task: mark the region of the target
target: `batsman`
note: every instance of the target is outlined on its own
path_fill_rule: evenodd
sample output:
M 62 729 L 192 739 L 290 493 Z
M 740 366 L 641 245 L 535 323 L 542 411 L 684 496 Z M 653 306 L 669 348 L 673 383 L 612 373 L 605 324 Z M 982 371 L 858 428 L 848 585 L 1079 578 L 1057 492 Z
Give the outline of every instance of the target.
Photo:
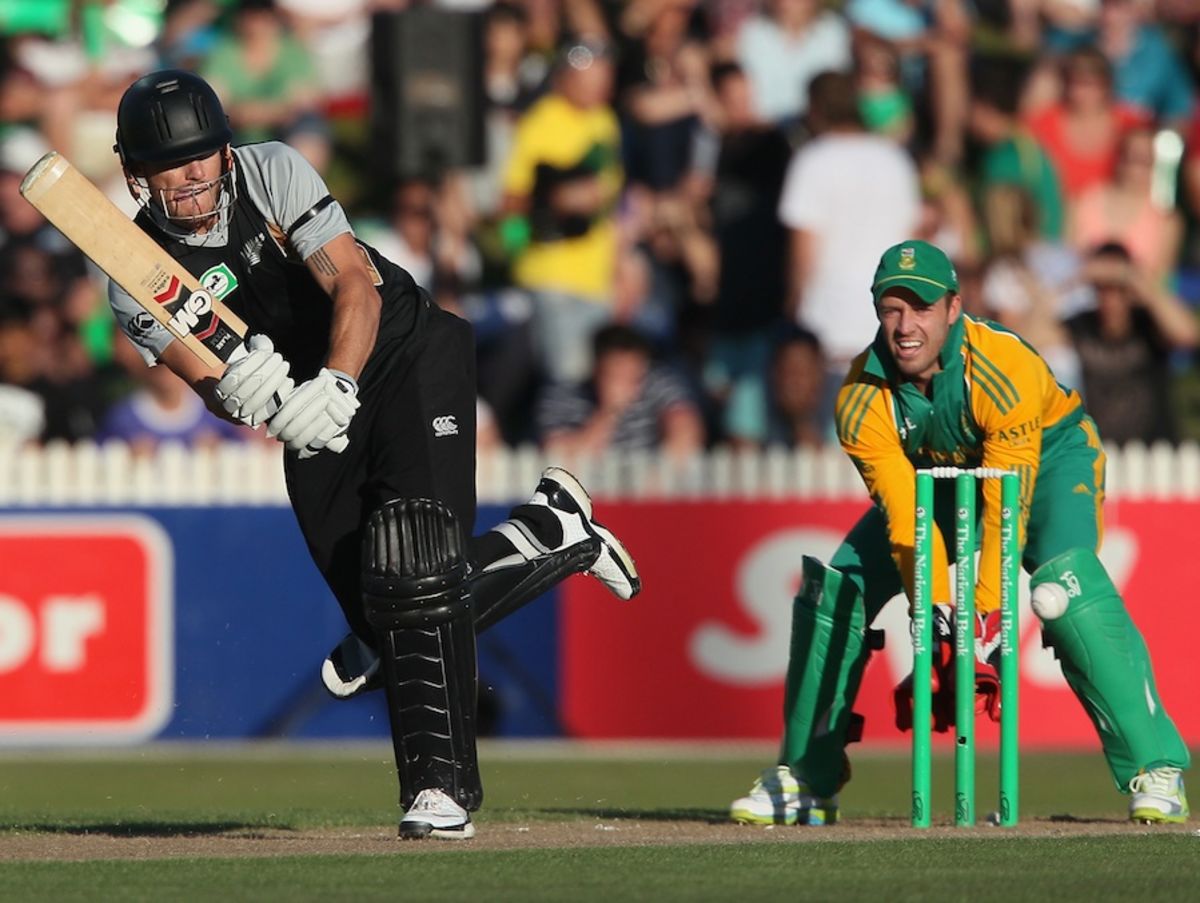
M 1146 645 L 1098 556 L 1102 536 L 1105 459 L 1100 437 L 1078 394 L 1059 385 L 1044 360 L 1015 333 L 965 313 L 954 267 L 939 247 L 910 239 L 883 252 L 871 286 L 879 327 L 873 343 L 856 358 L 838 396 L 835 416 L 839 440 L 861 474 L 874 504 L 850 531 L 827 565 L 806 555 L 794 608 L 784 704 L 784 731 L 777 765 L 764 771 L 747 795 L 731 803 L 732 820 L 752 824 L 822 824 L 838 820 L 838 793 L 850 777 L 846 746 L 861 735 L 862 720 L 851 711 L 878 632 L 868 629 L 885 602 L 903 590 L 912 600 L 915 520 L 915 470 L 931 466 L 987 467 L 1015 471 L 1021 478 L 1019 527 L 1023 566 L 1031 576 L 1031 604 L 1071 689 L 1096 728 L 1114 783 L 1130 797 L 1129 818 L 1138 823 L 1180 823 L 1189 817 L 1181 771 L 1189 765 L 1189 752 L 1159 698 Z M 999 718 L 999 480 L 981 480 L 976 633 L 976 698 L 978 710 Z M 950 730 L 954 717 L 952 611 L 945 536 L 952 536 L 953 484 L 945 480 L 935 501 L 933 556 L 935 730 Z M 897 725 L 911 730 L 911 677 L 896 688 Z
M 247 351 L 222 368 L 203 363 L 115 282 L 109 289 L 115 317 L 149 364 L 161 363 L 181 377 L 222 417 L 266 432 L 282 444 L 288 495 L 312 557 L 352 630 L 322 664 L 322 680 L 331 694 L 344 699 L 382 686 L 386 695 L 401 797 L 400 838 L 464 840 L 476 834 L 470 814 L 481 806 L 483 792 L 476 751 L 477 634 L 572 574 L 587 572 L 623 600 L 638 593 L 641 583 L 632 559 L 620 540 L 594 520 L 589 495 L 572 475 L 554 466 L 544 472 L 531 498 L 493 530 L 471 537 L 475 516 L 475 351 L 470 324 L 439 308 L 408 273 L 356 238 L 347 217 L 314 168 L 294 149 L 277 141 L 234 147 L 227 117 L 213 88 L 190 71 L 166 70 L 145 75 L 127 88 L 118 107 L 116 145 L 130 192 L 141 208 L 134 222 L 248 325 Z

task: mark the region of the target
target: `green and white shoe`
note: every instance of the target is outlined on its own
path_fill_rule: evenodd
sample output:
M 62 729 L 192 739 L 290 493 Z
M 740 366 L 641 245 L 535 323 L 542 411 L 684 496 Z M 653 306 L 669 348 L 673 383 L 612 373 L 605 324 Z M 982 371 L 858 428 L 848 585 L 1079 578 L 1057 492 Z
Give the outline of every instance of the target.
M 736 823 L 762 825 L 820 825 L 835 824 L 838 814 L 838 797 L 824 798 L 813 795 L 806 783 L 796 777 L 789 766 L 779 765 L 765 770 L 755 782 L 747 796 L 735 800 L 730 807 L 730 817 Z
M 1137 823 L 1147 824 L 1170 823 L 1183 823 L 1188 820 L 1189 812 L 1181 769 L 1172 767 L 1162 767 L 1138 773 L 1130 782 L 1129 786 L 1132 796 L 1130 803 L 1130 821 Z

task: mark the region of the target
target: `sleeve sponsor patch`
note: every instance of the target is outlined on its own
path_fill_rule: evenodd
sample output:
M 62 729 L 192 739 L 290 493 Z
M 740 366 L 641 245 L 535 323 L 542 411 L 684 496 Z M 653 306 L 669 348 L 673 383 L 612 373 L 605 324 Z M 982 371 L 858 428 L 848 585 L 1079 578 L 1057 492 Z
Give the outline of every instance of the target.
M 158 321 L 148 313 L 143 312 L 135 314 L 128 322 L 127 331 L 131 338 L 136 339 L 144 338 L 150 335 L 158 325 Z
M 995 438 L 1000 441 L 1011 446 L 1020 446 L 1026 444 L 1035 433 L 1040 430 L 1042 425 L 1041 417 L 1037 416 L 1017 425 L 996 429 Z

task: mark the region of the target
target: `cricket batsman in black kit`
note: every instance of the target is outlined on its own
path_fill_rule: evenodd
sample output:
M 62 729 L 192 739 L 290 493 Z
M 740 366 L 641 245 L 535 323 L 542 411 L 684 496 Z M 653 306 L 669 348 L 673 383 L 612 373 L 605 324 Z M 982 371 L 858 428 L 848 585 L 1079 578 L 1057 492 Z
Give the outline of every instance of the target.
M 114 283 L 109 299 L 119 323 L 150 364 L 161 362 L 187 381 L 218 415 L 267 432 L 283 443 L 288 495 L 314 560 L 340 604 L 352 631 L 325 660 L 321 675 L 329 692 L 343 698 L 384 685 L 401 791 L 401 838 L 471 838 L 475 830 L 469 815 L 482 804 L 476 752 L 476 634 L 575 572 L 589 572 L 624 600 L 641 590 L 634 562 L 616 537 L 592 519 L 591 501 L 581 485 L 562 468 L 547 468 L 529 502 L 514 509 L 508 520 L 483 536 L 469 537 L 475 518 L 475 354 L 470 324 L 438 308 L 407 273 L 355 238 L 345 215 L 318 174 L 294 149 L 276 141 L 234 148 L 227 118 L 212 87 L 192 73 L 172 69 L 147 75 L 128 87 L 119 105 L 116 145 L 132 195 L 142 208 L 135 222 L 248 324 L 246 352 L 222 370 L 200 362 Z

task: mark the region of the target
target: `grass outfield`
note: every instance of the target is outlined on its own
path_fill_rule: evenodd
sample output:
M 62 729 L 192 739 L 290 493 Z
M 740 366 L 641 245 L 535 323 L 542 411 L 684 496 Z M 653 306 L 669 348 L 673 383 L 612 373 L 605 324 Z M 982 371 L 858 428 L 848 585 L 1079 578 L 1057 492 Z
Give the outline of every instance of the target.
M 1121 824 L 1125 800 L 1113 789 L 1099 754 L 1026 756 L 1022 762 L 1022 827 L 1014 831 L 983 827 L 961 833 L 945 827 L 924 835 L 907 829 L 908 757 L 855 757 L 854 779 L 843 795 L 844 824 L 830 828 L 735 828 L 723 822 L 729 800 L 745 791 L 765 760 L 670 747 L 632 753 L 560 746 L 533 750 L 485 744 L 482 753 L 487 798 L 475 842 L 394 842 L 395 780 L 387 746 L 356 747 L 344 752 L 276 747 L 218 750 L 157 748 L 94 755 L 10 753 L 0 756 L 0 892 L 5 900 L 365 900 L 723 900 L 894 900 L 1200 899 L 1200 833 L 1193 828 L 1159 830 Z M 951 764 L 943 757 L 936 764 L 935 813 L 949 821 Z M 984 758 L 979 767 L 979 812 L 992 808 L 996 761 Z M 251 849 L 229 857 L 220 854 L 231 837 Z M 311 852 L 296 856 L 287 852 L 311 840 Z

